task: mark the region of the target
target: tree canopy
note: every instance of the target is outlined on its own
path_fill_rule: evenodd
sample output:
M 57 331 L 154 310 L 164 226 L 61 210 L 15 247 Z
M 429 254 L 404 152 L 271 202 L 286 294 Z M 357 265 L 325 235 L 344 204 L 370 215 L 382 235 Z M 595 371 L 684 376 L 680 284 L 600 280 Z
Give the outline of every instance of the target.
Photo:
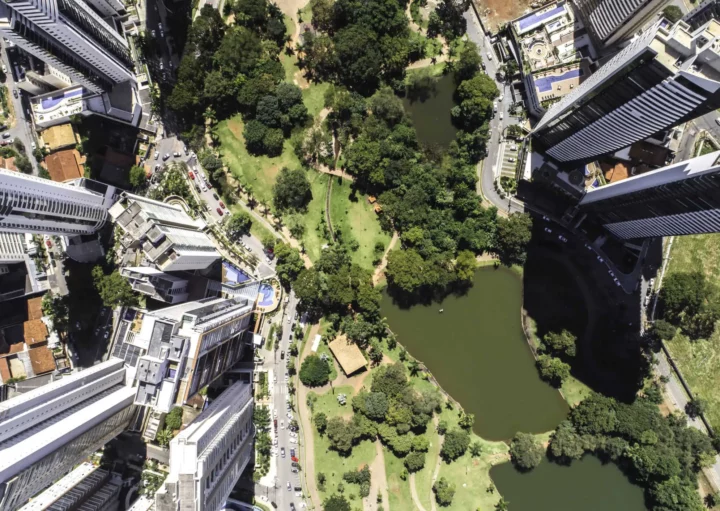
M 312 387 L 321 386 L 325 384 L 329 381 L 330 369 L 329 364 L 313 353 L 304 359 L 299 372 L 299 378 L 304 385 Z
M 284 167 L 277 176 L 276 182 L 273 188 L 273 201 L 276 208 L 280 211 L 294 210 L 299 211 L 305 210 L 312 197 L 311 186 L 306 174 L 305 170 L 299 168 L 291 170 L 286 167 Z
M 95 266 L 92 271 L 93 282 L 105 306 L 115 308 L 119 306 L 128 307 L 138 305 L 138 297 L 126 279 L 116 270 L 106 276 L 101 266 Z
M 544 457 L 544 450 L 542 445 L 538 439 L 532 434 L 519 432 L 514 437 L 510 445 L 510 453 L 512 462 L 519 470 L 526 471 L 531 470 L 541 463 Z

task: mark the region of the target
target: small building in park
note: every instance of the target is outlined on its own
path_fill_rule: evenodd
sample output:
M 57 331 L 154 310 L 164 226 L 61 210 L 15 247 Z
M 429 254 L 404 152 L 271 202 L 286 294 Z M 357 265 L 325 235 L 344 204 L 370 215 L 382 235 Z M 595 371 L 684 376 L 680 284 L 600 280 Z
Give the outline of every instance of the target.
M 328 346 L 340 365 L 344 373 L 348 376 L 367 366 L 367 362 L 361 351 L 355 343 L 350 340 L 345 336 L 340 336 L 328 344 Z

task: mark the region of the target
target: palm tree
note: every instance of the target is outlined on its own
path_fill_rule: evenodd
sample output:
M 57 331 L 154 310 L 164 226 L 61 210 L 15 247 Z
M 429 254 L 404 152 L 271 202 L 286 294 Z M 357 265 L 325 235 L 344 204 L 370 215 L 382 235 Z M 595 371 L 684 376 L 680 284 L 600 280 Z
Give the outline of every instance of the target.
M 409 365 L 409 369 L 412 376 L 416 376 L 420 370 L 421 368 L 421 364 L 414 358 L 410 360 Z
M 156 438 L 157 442 L 163 447 L 167 447 L 172 439 L 173 437 L 173 431 L 169 428 L 165 428 L 157 433 Z
M 495 506 L 496 511 L 508 511 L 509 508 L 509 504 L 502 496 Z

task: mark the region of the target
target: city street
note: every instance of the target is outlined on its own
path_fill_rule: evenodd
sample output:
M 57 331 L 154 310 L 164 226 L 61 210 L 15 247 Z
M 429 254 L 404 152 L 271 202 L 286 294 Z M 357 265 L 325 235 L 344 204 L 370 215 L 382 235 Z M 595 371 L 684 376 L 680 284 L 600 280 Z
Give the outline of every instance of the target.
M 12 139 L 18 138 L 24 145 L 26 154 L 32 166 L 34 175 L 38 175 L 38 165 L 32 153 L 32 144 L 36 142 L 32 126 L 32 120 L 26 115 L 30 112 L 29 105 L 28 95 L 14 86 L 17 79 L 17 73 L 20 68 L 15 65 L 14 56 L 15 52 L 13 48 L 5 45 L 1 61 L 7 68 L 6 79 L 5 84 L 8 90 L 8 101 L 12 104 L 16 119 L 16 123 L 8 130 Z M 18 91 L 17 98 L 13 93 L 14 89 Z
M 276 329 L 282 327 L 282 336 L 272 351 L 261 350 L 265 360 L 262 366 L 272 378 L 271 382 L 271 413 L 277 421 L 277 429 L 271 425 L 273 441 L 277 440 L 273 450 L 275 455 L 270 463 L 276 465 L 270 469 L 270 475 L 275 475 L 271 486 L 261 481 L 259 495 L 265 495 L 278 509 L 289 509 L 292 502 L 299 510 L 303 501 L 301 490 L 297 489 L 302 487 L 300 471 L 295 472 L 290 450 L 294 448 L 300 467 L 303 461 L 300 457 L 299 433 L 288 430 L 291 420 L 297 419 L 297 414 L 288 407 L 288 381 L 286 365 L 289 357 L 289 347 L 292 340 L 296 314 L 297 300 L 291 291 L 287 305 L 283 303 L 283 313 L 276 316 Z M 285 457 L 281 455 L 281 449 L 285 449 Z M 265 331 L 269 331 L 269 323 Z
M 496 82 L 502 100 L 497 99 L 498 111 L 490 122 L 490 138 L 487 145 L 487 154 L 484 160 L 478 164 L 479 179 L 478 184 L 478 193 L 502 211 L 523 211 L 522 206 L 516 201 L 511 202 L 503 198 L 495 191 L 494 182 L 500 176 L 501 166 L 499 160 L 503 129 L 507 126 L 518 122 L 515 118 L 511 118 L 509 109 L 512 103 L 512 99 L 509 88 L 505 82 Z M 488 38 L 484 33 L 472 7 L 464 15 L 467 22 L 467 33 L 470 40 L 476 44 L 485 65 L 485 72 L 495 81 L 498 67 L 498 57 L 493 52 L 492 46 Z

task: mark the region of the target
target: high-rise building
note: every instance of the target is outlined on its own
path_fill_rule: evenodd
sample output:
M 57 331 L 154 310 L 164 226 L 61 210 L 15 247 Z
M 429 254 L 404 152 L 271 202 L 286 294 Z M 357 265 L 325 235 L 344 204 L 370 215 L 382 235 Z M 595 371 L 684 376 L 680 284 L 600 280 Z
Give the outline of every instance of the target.
M 103 469 L 99 468 L 88 462 L 84 462 L 67 475 L 61 479 L 20 509 L 20 511 L 116 511 L 119 507 L 119 497 L 123 482 L 121 476 Z
M 720 23 L 713 19 L 694 32 L 682 21 L 673 25 L 663 19 L 641 34 L 607 63 L 575 89 L 549 108 L 533 131 L 534 146 L 561 164 L 579 164 L 617 151 L 645 138 L 720 107 Z
M 71 79 L 74 84 L 79 84 L 96 93 L 107 92 L 117 85 L 126 82 L 135 82 L 132 59 L 127 41 L 118 31 L 83 0 L 4 0 L 0 5 L 0 34 L 27 53 L 40 60 Z M 109 13 L 114 9 L 115 1 L 93 0 L 92 5 Z
M 91 453 L 97 450 L 127 427 L 134 411 L 133 403 L 134 389 L 125 386 L 125 370 L 121 360 L 110 360 L 0 403 L 0 510 L 13 511 L 21 507 L 33 496 L 62 477 Z
M 668 0 L 575 0 L 575 5 L 584 21 L 591 36 L 599 46 L 608 46 L 630 36 L 641 28 L 666 4 Z
M 125 233 L 120 242 L 127 248 L 137 248 L 141 250 L 148 262 L 154 265 L 161 271 L 173 271 L 205 269 L 221 256 L 212 241 L 203 231 L 207 225 L 201 220 L 192 218 L 179 206 L 153 200 L 143 197 L 125 193 L 109 211 L 112 218 Z
M 678 163 L 588 191 L 579 204 L 580 211 L 597 220 L 612 234 L 622 239 L 627 239 L 720 232 L 720 151 Z
M 146 295 L 156 300 L 172 304 L 182 303 L 188 299 L 188 279 L 178 276 L 163 272 L 154 268 L 148 267 L 123 267 L 120 271 L 121 275 L 127 278 L 132 288 L 136 291 Z
M 60 183 L 3 169 L 0 169 L 0 232 L 9 232 L 60 235 L 78 235 L 95 233 L 105 223 L 108 210 L 114 199 L 115 189 L 96 182 L 81 180 L 75 185 Z
M 244 335 L 249 328 L 255 303 L 243 298 L 212 298 L 181 304 L 151 312 L 143 312 L 130 309 L 121 320 L 112 352 L 114 357 L 123 358 L 128 368 L 128 373 L 136 382 L 136 404 L 151 407 L 161 412 L 169 412 L 174 405 L 184 404 L 200 390 L 238 362 L 242 356 L 245 344 Z
M 252 421 L 253 410 L 252 385 L 238 382 L 228 388 L 186 428 L 170 442 L 170 474 L 155 496 L 155 507 L 157 511 L 215 511 L 222 507 L 251 458 L 253 447 L 254 427 Z
M 720 0 L 705 0 L 699 3 L 696 7 L 686 13 L 682 19 L 684 21 L 694 30 L 698 28 L 714 18 L 716 19 L 720 18 Z

